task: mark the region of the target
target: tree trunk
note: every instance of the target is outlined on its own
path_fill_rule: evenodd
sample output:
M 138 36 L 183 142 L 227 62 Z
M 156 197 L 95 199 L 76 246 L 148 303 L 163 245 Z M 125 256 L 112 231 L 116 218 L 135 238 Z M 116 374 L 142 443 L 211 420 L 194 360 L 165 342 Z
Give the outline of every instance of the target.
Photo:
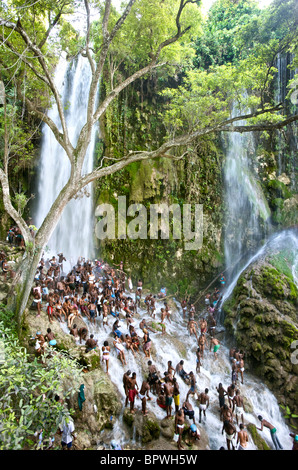
M 10 289 L 9 295 L 8 308 L 15 310 L 18 330 L 19 335 L 22 327 L 23 314 L 27 306 L 31 292 L 37 267 L 40 260 L 43 248 L 34 246 L 32 250 L 26 252 L 21 262 L 15 278 Z

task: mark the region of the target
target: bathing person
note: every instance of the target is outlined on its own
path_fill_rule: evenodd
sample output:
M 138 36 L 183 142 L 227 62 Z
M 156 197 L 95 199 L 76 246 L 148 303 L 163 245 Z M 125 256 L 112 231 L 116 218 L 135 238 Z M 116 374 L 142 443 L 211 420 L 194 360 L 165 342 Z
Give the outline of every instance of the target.
M 102 361 L 106 363 L 106 373 L 108 373 L 109 360 L 110 354 L 110 349 L 108 341 L 104 341 L 104 345 L 102 347 Z
M 198 398 L 199 402 L 200 402 L 199 407 L 199 421 L 201 424 L 201 418 L 202 412 L 203 412 L 205 420 L 206 420 L 206 411 L 209 406 L 209 398 L 208 394 L 209 390 L 210 389 L 206 388 L 205 391 L 200 394 Z
M 277 431 L 275 427 L 269 422 L 266 420 L 260 415 L 259 414 L 258 418 L 261 423 L 261 428 L 255 428 L 261 431 L 262 431 L 264 427 L 268 428 L 270 431 L 272 441 L 275 447 L 275 450 L 282 450 L 283 448 L 281 445 L 277 436 Z

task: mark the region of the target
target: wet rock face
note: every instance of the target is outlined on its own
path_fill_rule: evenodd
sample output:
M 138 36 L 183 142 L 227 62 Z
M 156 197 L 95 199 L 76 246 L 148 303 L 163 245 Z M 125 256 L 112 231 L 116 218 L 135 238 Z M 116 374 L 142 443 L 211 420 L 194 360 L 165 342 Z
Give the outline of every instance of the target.
M 279 259 L 275 256 L 260 260 L 248 268 L 240 277 L 232 295 L 224 305 L 225 325 L 229 333 L 236 339 L 238 347 L 245 351 L 247 363 L 256 375 L 263 379 L 276 396 L 279 403 L 283 406 L 288 406 L 291 414 L 297 415 L 298 407 L 298 366 L 295 357 L 295 345 L 298 340 L 298 291 L 290 272 L 281 262 L 287 260 L 286 252 L 279 252 Z

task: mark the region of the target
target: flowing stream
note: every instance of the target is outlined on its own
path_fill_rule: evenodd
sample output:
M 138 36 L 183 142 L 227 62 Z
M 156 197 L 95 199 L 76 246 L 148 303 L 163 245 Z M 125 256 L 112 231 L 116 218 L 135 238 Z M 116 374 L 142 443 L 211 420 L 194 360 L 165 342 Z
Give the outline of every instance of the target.
M 186 372 L 195 372 L 199 393 L 209 388 L 210 406 L 206 413 L 207 415 L 206 422 L 199 423 L 199 408 L 196 397 L 189 396 L 195 412 L 196 423 L 201 433 L 204 428 L 208 436 L 211 450 L 217 450 L 222 446 L 226 447 L 225 437 L 221 433 L 223 424 L 220 420 L 218 396 L 216 388 L 221 381 L 225 389 L 231 384 L 231 365 L 229 357 L 229 349 L 223 344 L 219 350 L 218 359 L 214 360 L 214 354 L 206 347 L 200 373 L 196 373 L 196 351 L 198 346 L 195 337 L 189 335 L 187 328 L 187 320 L 183 319 L 180 304 L 176 302 L 177 310 L 171 315 L 172 323 L 166 322 L 166 335 L 162 336 L 159 332 L 149 334 L 153 343 L 154 355 L 150 358 L 162 375 L 167 369 L 167 364 L 170 359 L 174 368 L 182 358 Z M 251 413 L 244 413 L 245 423 L 253 423 L 260 426 L 257 416 L 260 414 L 274 424 L 277 428 L 280 441 L 284 449 L 291 449 L 292 442 L 289 436 L 290 431 L 282 416 L 277 400 L 267 387 L 258 378 L 254 377 L 252 371 L 246 370 L 244 374 L 244 384 L 238 383 L 242 395 L 248 399 L 253 409 Z M 129 369 L 137 374 L 137 382 L 140 387 L 148 369 L 147 364 L 148 360 L 142 351 L 134 357 L 130 351 L 125 351 L 127 365 L 123 366 L 117 357 L 110 333 L 115 317 L 109 317 L 109 333 L 104 330 L 101 317 L 96 317 L 96 326 L 87 321 L 89 333 L 94 335 L 98 342 L 100 348 L 107 339 L 111 348 L 109 368 L 109 375 L 119 392 L 119 398 L 124 408 L 125 396 L 122 384 L 123 374 Z M 142 448 L 141 443 L 124 432 L 125 427 L 121 417 L 115 422 L 113 431 L 102 431 L 102 440 L 107 446 L 110 439 L 114 439 L 123 446 L 138 447 Z M 154 400 L 146 402 L 148 410 L 154 413 L 157 418 L 162 419 L 166 417 L 166 412 L 157 405 L 155 395 L 149 394 Z M 152 318 L 141 308 L 135 320 L 135 328 L 139 337 L 143 339 L 143 334 L 138 325 L 143 317 L 149 322 Z M 182 379 L 178 378 L 180 389 L 180 399 L 181 407 L 189 388 Z M 265 428 L 261 435 L 267 441 L 268 445 L 272 447 L 269 431 Z M 120 322 L 120 330 L 124 335 L 129 333 L 124 318 Z M 157 318 L 160 318 L 160 309 L 163 305 L 162 301 L 157 301 Z M 140 400 L 136 399 L 135 408 L 141 410 L 141 404 Z M 256 450 L 255 446 L 250 439 L 249 449 Z M 198 316 L 207 316 L 207 312 L 203 310 Z M 62 328 L 68 333 L 67 325 L 62 323 Z
M 256 249 L 269 230 L 269 208 L 260 186 L 250 170 L 249 160 L 254 151 L 252 136 L 231 133 L 229 137 L 225 171 L 226 201 L 228 213 L 225 235 L 226 266 L 235 265 L 235 269 L 231 274 L 223 301 L 230 295 L 242 270 L 276 244 L 280 243 L 285 234 L 279 234 L 270 239 L 260 248 Z M 92 258 L 93 252 L 93 217 L 92 188 L 88 187 L 89 195 L 71 201 L 66 208 L 60 221 L 50 239 L 49 248 L 51 256 L 63 252 L 72 267 L 79 257 Z M 216 389 L 220 381 L 226 389 L 231 383 L 231 366 L 227 347 L 222 345 L 219 351 L 219 358 L 215 360 L 212 352 L 206 349 L 200 374 L 196 374 L 199 393 L 209 388 L 210 407 L 207 411 L 207 420 L 198 425 L 199 410 L 197 401 L 192 396 L 190 400 L 195 411 L 196 422 L 200 430 L 205 429 L 209 439 L 210 449 L 217 449 L 226 445 L 219 416 L 218 395 Z M 60 91 L 66 112 L 66 118 L 72 144 L 76 144 L 78 133 L 86 119 L 87 96 L 91 77 L 88 62 L 81 57 L 69 64 L 62 58 L 59 64 L 55 79 Z M 151 333 L 154 352 L 152 360 L 162 374 L 167 370 L 167 363 L 170 359 L 174 367 L 183 358 L 186 372 L 196 371 L 196 358 L 197 340 L 189 334 L 178 302 L 177 309 L 172 316 L 172 323 L 166 322 L 167 334 L 163 336 L 159 333 Z M 51 205 L 69 177 L 70 166 L 67 157 L 48 128 L 44 126 L 43 131 L 39 186 L 39 204 L 36 216 L 36 225 L 40 226 Z M 292 445 L 288 427 L 282 416 L 276 399 L 266 386 L 247 369 L 244 374 L 244 384 L 239 385 L 242 395 L 250 401 L 253 411 L 245 414 L 245 422 L 259 424 L 257 417 L 260 413 L 277 427 L 279 439 L 285 449 L 290 449 Z M 96 317 L 96 326 L 86 321 L 89 330 L 89 334 L 93 333 L 100 347 L 107 338 L 112 349 L 109 367 L 109 375 L 119 391 L 119 398 L 124 404 L 125 398 L 122 382 L 123 373 L 129 369 L 137 374 L 139 387 L 148 369 L 147 360 L 143 352 L 134 357 L 131 352 L 126 352 L 127 365 L 123 367 L 117 357 L 112 342 L 112 336 L 103 329 L 101 317 Z M 112 435 L 122 446 L 129 444 L 136 447 L 141 445 L 133 435 L 132 439 L 123 432 L 124 427 L 121 416 L 115 422 Z M 96 128 L 85 160 L 84 173 L 92 170 L 96 132 Z M 165 411 L 158 406 L 154 395 L 152 400 L 147 403 L 148 409 L 161 419 L 165 417 Z M 138 325 L 142 318 L 151 319 L 145 310 L 141 310 L 136 320 L 136 331 L 142 339 L 143 335 Z M 189 388 L 179 377 L 181 403 L 183 403 Z M 57 110 L 54 105 L 48 114 L 60 128 Z M 120 329 L 124 335 L 128 332 L 126 321 L 122 318 Z M 293 265 L 293 276 L 297 281 L 298 255 Z M 265 428 L 261 435 L 272 445 L 269 431 Z M 255 254 L 243 259 L 243 252 L 254 250 Z M 104 430 L 102 438 L 106 442 L 111 436 Z M 160 318 L 161 301 L 157 305 L 157 318 Z M 114 319 L 110 317 L 108 326 L 111 330 Z M 206 316 L 207 312 L 203 310 L 197 315 Z M 67 326 L 62 323 L 62 327 L 68 335 Z M 140 409 L 140 401 L 136 399 L 136 407 Z M 297 238 L 290 240 L 297 246 Z M 250 449 L 255 449 L 254 444 L 250 442 Z M 262 229 L 259 221 L 263 220 Z M 242 259 L 241 264 L 236 261 Z
M 61 251 L 73 266 L 79 256 L 87 258 L 91 257 L 93 253 L 93 208 L 92 187 L 90 183 L 83 193 L 68 203 L 58 224 L 52 235 L 48 244 L 49 254 L 55 256 Z M 55 81 L 61 96 L 65 112 L 70 141 L 75 146 L 81 129 L 86 120 L 89 87 L 91 78 L 89 62 L 80 55 L 73 62 L 69 63 L 62 57 L 57 67 Z M 40 227 L 53 202 L 69 178 L 70 170 L 70 163 L 65 152 L 57 142 L 52 132 L 47 125 L 44 125 L 42 135 L 42 147 L 41 151 L 38 196 L 38 206 L 36 216 L 36 226 Z M 84 162 L 83 175 L 93 170 L 93 158 L 97 129 L 94 128 L 91 141 Z M 53 106 L 49 111 L 48 115 L 61 130 L 61 125 L 57 107 Z

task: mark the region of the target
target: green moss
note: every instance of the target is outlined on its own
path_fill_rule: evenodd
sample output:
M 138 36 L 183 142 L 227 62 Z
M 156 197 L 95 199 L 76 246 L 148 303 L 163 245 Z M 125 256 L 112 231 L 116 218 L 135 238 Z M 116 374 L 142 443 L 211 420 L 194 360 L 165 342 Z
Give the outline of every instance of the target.
M 160 434 L 160 428 L 157 422 L 154 421 L 147 418 L 145 423 L 144 424 L 143 428 L 142 443 L 145 443 L 159 438 Z

